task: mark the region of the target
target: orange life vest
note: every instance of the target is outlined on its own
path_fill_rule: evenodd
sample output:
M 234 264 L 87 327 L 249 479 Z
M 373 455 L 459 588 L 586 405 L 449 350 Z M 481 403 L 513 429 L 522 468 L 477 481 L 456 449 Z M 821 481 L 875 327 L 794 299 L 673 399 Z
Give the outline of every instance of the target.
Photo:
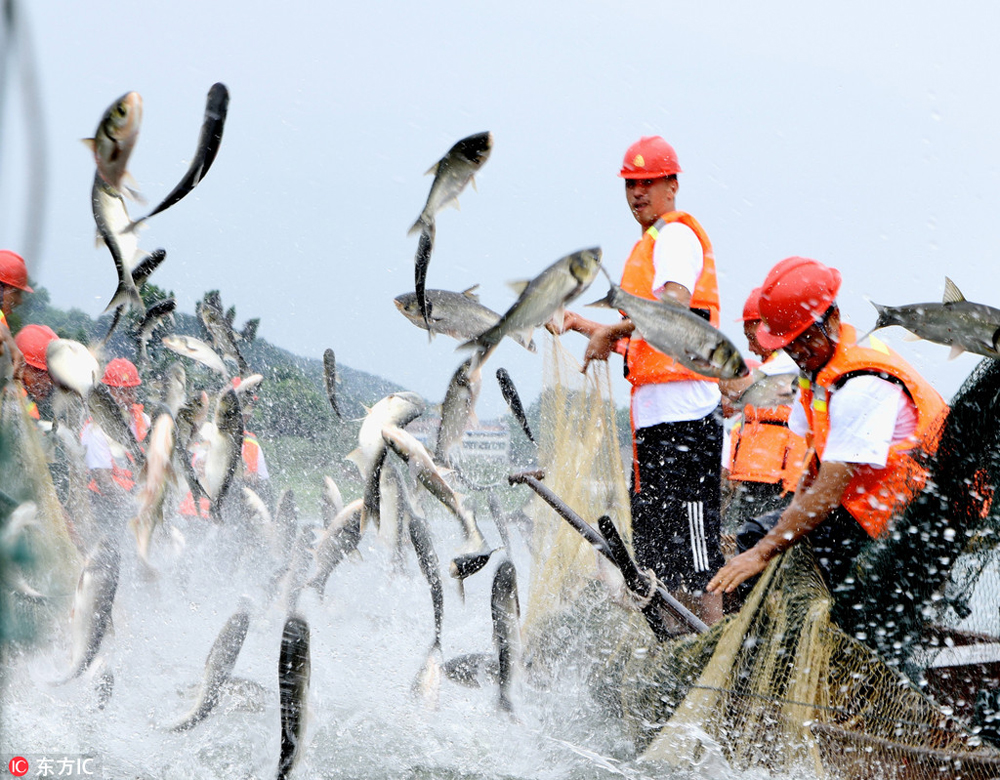
M 862 526 L 873 539 L 881 535 L 891 521 L 925 486 L 927 474 L 925 460 L 935 454 L 949 408 L 939 393 L 897 354 L 873 339 L 871 348 L 856 344 L 856 333 L 853 327 L 841 323 L 839 341 L 833 357 L 811 383 L 804 378 L 800 380 L 800 396 L 810 428 L 807 441 L 822 459 L 830 429 L 828 399 L 831 391 L 854 375 L 872 374 L 901 384 L 918 411 L 916 427 L 911 437 L 890 447 L 886 466 L 881 469 L 867 464 L 858 466 L 841 499 L 841 504 Z
M 260 457 L 261 449 L 259 443 L 254 434 L 245 430 L 244 435 L 242 451 L 242 456 L 244 461 L 246 474 L 252 476 L 256 477 L 259 471 Z
M 675 211 L 665 214 L 648 230 L 634 247 L 625 265 L 620 287 L 628 293 L 651 300 L 656 300 L 652 287 L 654 276 L 653 249 L 660 230 L 668 224 L 678 222 L 687 226 L 695 233 L 702 247 L 703 264 L 691 294 L 690 309 L 708 310 L 711 323 L 718 328 L 720 304 L 714 256 L 709 238 L 699 223 L 687 213 Z M 628 340 L 626 359 L 626 377 L 633 386 L 683 380 L 718 381 L 704 377 L 684 367 L 673 359 L 652 347 L 636 334 Z
M 787 426 L 791 407 L 761 408 L 746 405 L 742 414 L 743 418 L 739 426 L 733 428 L 731 435 L 731 460 L 729 479 L 735 481 L 781 484 L 784 492 L 794 491 L 804 469 L 807 446 L 804 438 L 793 433 Z

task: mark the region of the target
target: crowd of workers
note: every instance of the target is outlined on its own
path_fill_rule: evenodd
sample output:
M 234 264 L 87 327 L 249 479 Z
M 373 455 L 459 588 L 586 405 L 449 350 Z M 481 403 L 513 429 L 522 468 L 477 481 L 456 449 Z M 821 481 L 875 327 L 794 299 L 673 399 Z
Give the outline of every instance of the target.
M 53 384 L 48 371 L 47 354 L 49 343 L 59 337 L 49 326 L 37 324 L 26 324 L 11 338 L 8 320 L 26 292 L 31 293 L 26 266 L 22 256 L 8 250 L 0 250 L 0 341 L 11 356 L 15 378 L 19 383 L 27 405 L 28 414 L 47 431 L 53 418 Z M 95 513 L 120 528 L 136 513 L 135 499 L 139 485 L 134 469 L 134 458 L 127 448 L 114 444 L 92 417 L 83 422 L 80 438 L 89 479 L 87 487 Z M 100 380 L 124 417 L 137 446 L 142 447 L 150 431 L 151 419 L 139 401 L 139 389 L 143 384 L 135 364 L 122 356 L 108 361 Z M 272 495 L 266 462 L 258 440 L 251 432 L 245 430 L 243 448 L 243 478 L 270 506 Z M 202 496 L 197 507 L 189 491 L 176 508 L 181 515 L 210 517 L 210 502 Z M 64 491 L 68 489 L 61 464 L 53 462 L 51 466 L 59 497 L 65 499 Z M 256 395 L 245 395 L 241 406 L 246 426 L 253 413 Z M 195 443 L 190 456 L 195 473 L 203 468 L 205 453 Z M 233 386 L 238 388 L 241 378 L 232 379 Z
M 634 463 L 630 490 L 635 558 L 710 624 L 722 615 L 721 595 L 747 588 L 778 553 L 807 538 L 830 585 L 843 579 L 863 541 L 880 536 L 926 482 L 926 462 L 935 452 L 948 408 L 943 399 L 909 364 L 875 338 L 860 344 L 852 327 L 842 321 L 836 299 L 842 279 L 838 271 L 810 258 L 789 257 L 776 264 L 746 299 L 742 319 L 750 350 L 764 361 L 755 376 L 799 372 L 797 400 L 774 409 L 745 406 L 724 457 L 731 494 L 730 513 L 738 519 L 737 553 L 724 564 L 721 548 L 721 512 L 724 411 L 753 380 L 713 380 L 693 373 L 644 342 L 628 319 L 607 326 L 570 313 L 562 327 L 588 336 L 584 364 L 622 353 L 630 385 Z M 718 326 L 720 302 L 713 250 L 703 227 L 690 215 L 675 208 L 681 170 L 676 152 L 663 138 L 643 137 L 627 149 L 619 176 L 625 180 L 626 200 L 642 232 L 625 265 L 620 287 L 633 295 L 681 304 Z
M 646 343 L 627 318 L 608 326 L 568 312 L 561 327 L 588 336 L 584 365 L 620 352 L 632 391 L 630 404 L 634 459 L 631 488 L 632 538 L 636 559 L 709 624 L 722 616 L 722 595 L 748 586 L 776 555 L 807 537 L 831 585 L 844 575 L 863 541 L 879 536 L 924 484 L 927 459 L 934 454 L 948 408 L 940 395 L 901 358 L 875 339 L 859 344 L 852 326 L 842 322 L 836 299 L 842 278 L 837 270 L 805 257 L 789 257 L 776 264 L 747 298 L 741 317 L 750 351 L 763 360 L 751 379 L 718 381 L 695 373 Z M 643 137 L 627 150 L 621 170 L 628 205 L 642 232 L 625 264 L 620 287 L 633 295 L 681 304 L 719 327 L 720 299 L 712 244 L 697 219 L 675 207 L 681 170 L 675 151 L 661 136 Z M 44 325 L 25 325 L 13 339 L 6 321 L 24 293 L 31 291 L 23 258 L 0 250 L 0 343 L 12 356 L 15 378 L 21 382 L 36 420 L 51 417 L 51 386 L 46 367 L 46 345 L 57 335 Z M 94 502 L 126 507 L 136 484 L 126 452 L 115 454 L 99 427 L 88 422 L 82 433 Z M 745 406 L 724 453 L 724 413 L 754 377 L 798 373 L 798 400 L 775 408 Z M 129 421 L 133 436 L 141 445 L 151 424 L 136 396 L 141 381 L 134 365 L 122 357 L 109 361 L 102 380 Z M 244 441 L 244 472 L 268 497 L 266 464 L 256 438 L 247 431 Z M 730 486 L 729 515 L 738 521 L 737 553 L 726 562 L 721 549 L 723 473 Z M 181 513 L 209 515 L 188 496 L 181 503 Z M 243 405 L 248 417 L 255 396 Z

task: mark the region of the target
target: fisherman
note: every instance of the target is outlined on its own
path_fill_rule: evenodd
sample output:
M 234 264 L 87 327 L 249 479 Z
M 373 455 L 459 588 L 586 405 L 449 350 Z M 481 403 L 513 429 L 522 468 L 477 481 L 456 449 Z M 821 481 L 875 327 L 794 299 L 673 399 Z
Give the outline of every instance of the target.
M 113 516 L 124 521 L 131 510 L 130 496 L 135 490 L 134 464 L 127 450 L 122 454 L 116 455 L 106 434 L 91 418 L 83 427 L 80 438 L 85 448 L 85 461 L 92 477 L 89 487 L 92 492 L 92 498 L 99 509 L 111 510 Z M 111 397 L 129 421 L 128 427 L 136 442 L 143 442 L 150 430 L 151 420 L 137 400 L 137 394 L 141 381 L 134 363 L 124 358 L 115 358 L 107 364 L 101 382 L 108 387 Z
M 789 507 L 758 519 L 762 530 L 756 541 L 743 537 L 740 551 L 713 577 L 707 588 L 714 593 L 730 592 L 765 569 L 771 559 L 807 536 L 831 588 L 842 581 L 865 541 L 884 535 L 893 520 L 922 489 L 927 477 L 926 461 L 935 454 L 948 408 L 941 396 L 904 360 L 874 338 L 867 346 L 857 343 L 854 328 L 842 322 L 836 300 L 842 278 L 838 271 L 809 258 L 790 257 L 775 265 L 761 288 L 758 341 L 765 350 L 785 349 L 802 372 L 799 397 L 787 422 L 792 431 L 804 436 L 815 452 Z
M 791 404 L 780 404 L 770 407 L 745 404 L 740 413 L 740 418 L 732 428 L 727 460 L 728 482 L 733 492 L 725 516 L 726 525 L 735 528 L 766 513 L 786 506 L 801 477 L 807 448 L 804 438 L 791 432 L 788 427 Z M 746 300 L 741 318 L 750 351 L 763 360 L 763 364 L 743 380 L 732 380 L 724 390 L 733 401 L 756 381 L 771 377 L 798 374 L 798 367 L 784 350 L 768 350 L 761 346 L 757 338 L 757 330 L 760 324 L 759 300 L 761 287 L 753 290 Z
M 711 574 L 724 562 L 720 548 L 720 487 L 723 432 L 718 381 L 692 372 L 633 334 L 634 326 L 629 318 L 609 327 L 567 311 L 561 330 L 574 330 L 589 337 L 583 369 L 593 360 L 606 360 L 613 349 L 625 355 L 625 376 L 632 384 L 631 412 L 634 464 L 631 492 L 632 538 L 638 564 L 651 569 L 662 582 L 695 609 L 707 624 L 721 617 L 721 597 L 704 591 Z M 679 303 L 718 326 L 720 305 L 713 250 L 703 227 L 690 215 L 675 208 L 680 168 L 675 150 L 661 136 L 642 137 L 627 150 L 619 176 L 625 179 L 626 200 L 643 233 L 626 263 L 621 282 L 622 289 L 636 296 Z
M 15 342 L 25 361 L 22 378 L 23 387 L 28 403 L 28 413 L 35 420 L 52 420 L 51 394 L 52 390 L 52 381 L 47 368 L 46 351 L 49 342 L 58 338 L 57 334 L 46 325 L 30 324 L 23 327 L 15 338 Z
M 28 284 L 28 275 L 25 262 L 21 256 L 11 250 L 0 250 L 0 355 L 9 350 L 13 366 L 15 379 L 20 379 L 25 365 L 25 361 L 11 333 L 9 320 L 14 310 L 21 304 L 24 292 L 35 292 Z
M 256 435 L 247 429 L 251 417 L 255 408 L 254 404 L 260 399 L 252 390 L 250 392 L 240 393 L 241 408 L 244 425 L 244 433 L 242 450 L 243 468 L 243 478 L 246 485 L 257 493 L 269 508 L 273 510 L 273 495 L 267 467 L 263 452 Z M 234 377 L 232 381 L 233 387 L 238 390 L 243 380 L 239 377 Z

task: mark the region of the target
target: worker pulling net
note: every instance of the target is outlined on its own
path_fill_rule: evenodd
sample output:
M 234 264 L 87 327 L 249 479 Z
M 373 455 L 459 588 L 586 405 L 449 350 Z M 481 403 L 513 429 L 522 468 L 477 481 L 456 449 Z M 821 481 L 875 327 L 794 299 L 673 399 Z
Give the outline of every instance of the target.
M 1000 598 L 997 586 L 998 510 L 987 501 L 1000 476 L 996 453 L 1000 439 L 1000 369 L 995 361 L 984 361 L 954 398 L 927 490 L 898 518 L 891 534 L 867 546 L 850 577 L 830 592 L 807 544 L 797 545 L 771 563 L 740 611 L 704 633 L 658 643 L 637 612 L 621 608 L 595 576 L 613 584 L 590 546 L 536 498 L 536 552 L 527 622 L 529 640 L 552 653 L 559 649 L 552 635 L 582 647 L 578 634 L 589 633 L 586 647 L 599 662 L 593 677 L 595 696 L 629 727 L 634 748 L 648 759 L 691 767 L 709 750 L 719 752 L 733 767 L 845 777 L 1000 777 L 1000 753 L 992 743 L 997 721 L 994 684 L 980 674 L 949 701 L 947 691 L 927 687 L 940 652 L 962 632 L 975 633 L 962 604 L 971 598 L 995 611 Z M 556 342 L 547 354 L 540 457 L 548 486 L 589 522 L 607 512 L 627 537 L 628 501 L 606 367 L 586 377 Z

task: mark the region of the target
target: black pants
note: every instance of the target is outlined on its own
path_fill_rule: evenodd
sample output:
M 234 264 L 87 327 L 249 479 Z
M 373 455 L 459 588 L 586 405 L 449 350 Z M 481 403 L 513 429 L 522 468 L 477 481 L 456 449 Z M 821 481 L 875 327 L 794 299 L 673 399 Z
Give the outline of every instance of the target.
M 694 592 L 700 592 L 724 562 L 719 546 L 721 457 L 723 434 L 721 415 L 716 411 L 699 420 L 660 424 L 636 430 L 635 439 L 638 459 L 639 491 L 633 483 L 631 494 L 633 541 L 637 562 L 641 567 L 652 569 L 668 589 L 676 589 L 682 585 Z

